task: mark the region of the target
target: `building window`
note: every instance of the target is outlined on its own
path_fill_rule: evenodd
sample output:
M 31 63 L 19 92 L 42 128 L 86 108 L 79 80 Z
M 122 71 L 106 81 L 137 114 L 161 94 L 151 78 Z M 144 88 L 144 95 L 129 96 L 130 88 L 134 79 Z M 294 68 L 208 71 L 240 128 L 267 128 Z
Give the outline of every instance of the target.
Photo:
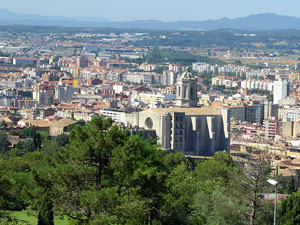
M 145 122 L 145 124 L 148 129 L 152 129 L 153 125 L 153 123 L 152 119 L 148 117 Z

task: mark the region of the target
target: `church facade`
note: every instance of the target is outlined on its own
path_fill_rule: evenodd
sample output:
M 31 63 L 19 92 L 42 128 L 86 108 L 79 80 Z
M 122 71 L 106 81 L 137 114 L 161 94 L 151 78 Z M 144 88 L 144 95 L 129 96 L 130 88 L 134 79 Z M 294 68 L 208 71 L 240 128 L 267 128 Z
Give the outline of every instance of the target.
M 230 144 L 230 117 L 228 109 L 219 109 L 218 111 L 212 108 L 155 108 L 153 109 L 149 109 L 135 114 L 134 119 L 134 125 L 145 129 L 146 130 L 155 130 L 158 140 L 158 144 L 160 144 L 163 149 L 169 149 L 189 155 L 211 156 L 218 151 L 225 151 L 229 152 Z
M 192 78 L 190 73 L 185 72 L 178 78 L 176 88 L 177 94 L 176 103 L 176 107 L 172 108 L 154 108 L 133 114 L 133 125 L 137 126 L 146 130 L 155 131 L 158 138 L 158 144 L 160 144 L 163 149 L 170 149 L 188 155 L 211 156 L 218 151 L 225 151 L 229 152 L 230 146 L 230 114 L 228 109 L 222 108 L 217 109 L 213 108 L 201 108 L 197 107 L 197 90 L 196 81 Z

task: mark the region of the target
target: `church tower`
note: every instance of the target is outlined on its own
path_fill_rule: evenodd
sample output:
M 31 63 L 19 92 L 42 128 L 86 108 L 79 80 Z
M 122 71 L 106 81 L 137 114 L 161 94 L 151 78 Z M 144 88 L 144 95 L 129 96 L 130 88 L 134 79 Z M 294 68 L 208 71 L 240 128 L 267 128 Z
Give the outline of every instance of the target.
M 183 72 L 178 78 L 176 84 L 176 106 L 179 107 L 197 107 L 197 83 L 195 79 L 190 72 Z

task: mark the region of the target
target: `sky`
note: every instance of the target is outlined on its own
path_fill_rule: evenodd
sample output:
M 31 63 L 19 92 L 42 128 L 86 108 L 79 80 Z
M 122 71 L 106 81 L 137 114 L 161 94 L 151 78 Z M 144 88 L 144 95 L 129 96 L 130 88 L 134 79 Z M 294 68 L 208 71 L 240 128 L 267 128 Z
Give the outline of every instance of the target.
M 104 17 L 113 21 L 146 20 L 150 19 L 167 21 L 190 20 L 199 21 L 209 19 L 218 19 L 224 17 L 233 18 L 242 17 L 255 14 L 264 13 L 275 13 L 281 15 L 300 17 L 299 9 L 300 7 L 300 0 L 210 0 L 47 0 L 0 0 L 0 8 L 9 10 L 17 13 L 21 13 L 45 15 L 51 16 L 55 15 L 66 16 L 91 16 Z

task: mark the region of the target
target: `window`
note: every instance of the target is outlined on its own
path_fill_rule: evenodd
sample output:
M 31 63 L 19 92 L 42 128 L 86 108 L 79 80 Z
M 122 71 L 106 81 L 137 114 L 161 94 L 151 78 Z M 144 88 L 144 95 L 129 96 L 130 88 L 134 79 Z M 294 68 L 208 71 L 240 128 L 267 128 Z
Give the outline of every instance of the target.
M 145 124 L 148 129 L 151 129 L 153 127 L 153 123 L 152 119 L 148 117 L 145 121 Z

